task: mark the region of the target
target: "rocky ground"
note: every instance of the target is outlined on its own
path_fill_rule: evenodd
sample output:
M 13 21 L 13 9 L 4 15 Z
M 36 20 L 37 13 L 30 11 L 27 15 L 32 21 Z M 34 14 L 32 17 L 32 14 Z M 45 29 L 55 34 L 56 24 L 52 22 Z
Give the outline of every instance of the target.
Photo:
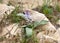
M 39 41 L 38 41 L 39 43 L 60 43 L 60 20 L 57 21 L 56 23 L 58 28 L 56 28 L 56 26 L 53 25 L 47 17 L 45 16 L 46 15 L 39 12 L 38 11 L 35 11 L 31 9 L 36 8 L 38 5 L 42 5 L 43 2 L 42 2 L 42 0 L 41 1 L 39 0 L 39 4 L 37 0 L 33 0 L 31 3 L 29 0 L 26 2 L 24 0 L 22 1 L 23 2 L 24 10 L 27 9 L 30 11 L 30 14 L 32 14 L 30 15 L 31 16 L 31 18 L 33 21 L 41 21 L 41 20 L 47 20 L 49 22 L 45 25 L 37 27 L 36 30 L 40 30 L 41 29 L 43 31 L 39 32 L 37 34 L 36 36 L 38 38 Z M 6 0 L 7 1 L 3 0 L 3 2 L 4 4 L 0 4 L 0 23 L 4 16 L 5 15 L 6 16 L 7 13 L 9 15 L 15 9 L 15 5 L 18 5 L 21 4 L 21 2 L 18 2 L 22 0 L 18 0 L 17 2 L 16 0 L 10 0 L 10 1 L 12 5 L 9 6 L 7 5 L 9 0 Z M 21 29 L 18 29 L 16 30 L 17 26 L 19 25 L 14 23 L 12 24 L 7 25 L 8 23 L 6 23 L 7 24 L 2 26 L 2 27 L 0 26 L 0 36 L 5 36 L 6 35 L 6 38 L 8 38 L 11 33 L 12 35 L 15 35 L 18 33 L 21 35 Z M 8 39 L 4 40 L 3 42 L 0 42 L 0 43 L 12 43 L 12 42 L 10 42 L 11 40 L 8 40 Z M 33 7 L 31 7 L 32 5 L 33 4 Z M 28 6 L 27 6 L 27 3 L 28 3 Z M 10 31 L 10 34 L 9 34 L 9 31 Z M 15 40 L 14 38 L 11 38 Z M 16 42 L 16 43 L 19 43 L 19 42 Z M 11 39 L 10 37 L 9 39 Z M 16 3 L 19 3 L 19 4 Z M 2 23 L 2 24 L 4 24 Z M 3 26 L 5 26 L 3 27 Z M 12 28 L 14 28 L 12 29 Z M 20 31 L 18 32 L 18 31 Z M 14 3 L 13 2 L 14 2 Z M 34 3 L 34 4 L 33 3 Z M 5 17 L 6 18 L 6 17 Z M 4 21 L 5 22 L 5 21 Z M 1 24 L 0 24 L 1 25 Z M 1 31 L 2 30 L 2 31 Z M 37 32 L 37 31 L 36 31 Z M 7 34 L 7 35 L 6 34 Z

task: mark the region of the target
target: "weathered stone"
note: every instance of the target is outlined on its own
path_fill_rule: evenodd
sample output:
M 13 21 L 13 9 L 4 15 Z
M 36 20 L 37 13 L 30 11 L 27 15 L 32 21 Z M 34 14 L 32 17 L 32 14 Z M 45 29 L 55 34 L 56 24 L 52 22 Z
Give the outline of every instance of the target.
M 48 21 L 46 25 L 41 26 L 41 28 L 39 25 L 39 29 L 41 29 L 45 31 L 49 31 L 47 32 L 53 34 L 56 30 L 56 29 L 51 23 L 45 15 L 36 11 L 31 10 L 30 13 L 31 13 L 31 17 L 32 21 L 40 21 L 44 20 Z
M 58 40 L 58 43 L 60 43 L 60 28 L 58 28 L 54 35 L 52 36 Z
M 58 29 L 57 30 L 52 36 L 46 35 L 46 32 L 44 31 L 37 34 L 37 38 L 39 39 L 39 43 L 60 43 L 60 28 Z
M 37 37 L 39 41 L 39 43 L 57 43 L 58 41 L 54 38 L 47 35 L 44 35 L 43 32 L 41 32 L 37 34 Z
M 44 31 L 47 32 L 45 33 L 43 32 L 43 35 L 41 35 L 41 37 L 39 35 L 36 36 L 40 38 L 43 37 L 44 39 L 43 40 L 46 39 L 45 41 L 45 43 L 48 42 L 48 43 L 53 43 L 57 41 L 53 37 L 52 38 L 50 36 L 51 35 L 55 33 L 56 29 L 50 22 L 48 19 L 45 15 L 36 11 L 33 11 L 33 10 L 29 10 L 30 11 L 30 17 L 32 19 L 32 21 L 42 21 L 42 20 L 47 20 L 48 21 L 47 24 L 42 26 L 42 28 L 40 28 L 40 26 L 39 26 L 39 29 L 45 30 Z M 3 27 L 3 32 L 2 32 L 1 36 L 7 33 L 10 31 L 10 32 L 12 35 L 16 35 L 18 32 L 20 35 L 21 31 L 19 32 L 19 28 L 17 29 L 18 26 L 18 24 L 10 24 L 9 26 Z M 45 36 L 48 35 L 46 33 L 48 33 L 49 34 L 49 36 Z M 49 41 L 47 41 L 48 39 Z M 50 33 L 52 33 L 50 34 Z M 12 30 L 11 29 L 12 29 Z M 17 30 L 16 30 L 17 29 Z M 16 30 L 16 31 L 15 30 Z M 8 35 L 7 35 L 8 36 Z M 52 42 L 51 42 L 52 41 Z
M 15 9 L 13 6 L 8 6 L 5 4 L 0 4 L 0 22 L 1 20 L 4 16 L 4 15 L 9 14 Z
M 9 31 L 11 35 L 16 35 L 17 33 L 21 34 L 21 28 L 18 28 L 18 24 L 11 24 L 3 28 L 3 30 L 0 36 L 7 35 L 5 36 L 9 36 Z

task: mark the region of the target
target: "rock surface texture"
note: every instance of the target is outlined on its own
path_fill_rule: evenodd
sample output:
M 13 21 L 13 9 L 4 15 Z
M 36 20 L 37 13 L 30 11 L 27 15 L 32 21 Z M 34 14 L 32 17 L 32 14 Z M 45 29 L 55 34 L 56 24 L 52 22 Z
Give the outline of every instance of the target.
M 10 1 L 11 5 L 15 6 L 19 5 L 23 5 L 23 9 L 25 10 L 26 9 L 33 9 L 37 7 L 38 6 L 42 6 L 43 4 L 44 3 L 45 5 L 44 1 L 42 0 L 5 0 L 1 1 L 5 4 L 8 4 Z M 55 5 L 57 4 L 54 4 L 58 2 L 55 0 L 50 0 L 48 4 L 50 3 L 50 5 L 54 6 Z M 49 0 L 45 1 L 48 2 L 48 1 Z
M 39 29 L 40 30 L 41 28 L 42 32 L 39 32 L 37 35 L 38 40 L 39 38 L 39 43 L 60 43 L 60 37 L 59 39 L 60 33 L 60 27 L 56 32 L 56 29 L 51 23 L 47 17 L 43 14 L 36 11 L 30 10 L 29 11 L 31 20 L 34 21 L 40 21 L 44 20 L 48 21 L 47 24 L 40 26 L 39 26 L 35 29 Z M 12 23 L 14 24 L 11 24 L 2 28 L 3 30 L 1 34 L 0 32 L 0 36 L 6 35 L 7 39 L 9 35 L 9 34 L 16 35 L 18 32 L 21 36 L 21 30 L 22 29 L 18 28 L 18 24 Z M 12 6 L 8 6 L 5 4 L 0 4 L 0 22 L 5 14 L 10 14 L 15 8 Z M 59 24 L 59 23 L 58 22 L 58 24 Z M 9 31 L 10 31 L 10 32 L 9 33 Z
M 15 8 L 12 6 L 8 6 L 5 4 L 0 4 L 0 22 L 1 20 L 6 14 L 10 14 Z
M 30 10 L 30 9 L 33 9 L 36 8 L 39 5 L 39 6 L 42 6 L 43 5 L 43 0 L 3 0 L 2 2 L 3 2 L 3 4 L 0 4 L 0 23 L 3 18 L 7 14 L 9 15 L 15 9 L 15 6 L 20 6 L 21 8 L 20 9 L 23 9 L 25 11 L 27 9 L 29 10 L 29 13 L 30 13 L 30 18 L 32 21 L 42 21 L 42 20 L 45 20 L 48 21 L 47 24 L 41 26 L 36 27 L 36 30 L 39 30 L 39 31 L 36 36 L 38 39 L 39 40 L 39 43 L 60 43 L 60 20 L 58 20 L 58 22 L 56 23 L 59 26 L 59 28 L 57 29 L 54 27 L 53 24 L 49 21 L 49 19 L 45 16 L 46 15 L 33 10 Z M 23 31 L 21 30 L 22 28 L 20 28 L 18 27 L 18 24 L 15 23 L 13 23 L 3 27 L 3 28 L 1 28 L 1 26 L 0 26 L 0 30 L 2 29 L 2 32 L 0 31 L 0 36 L 6 36 L 7 39 L 9 37 L 9 35 L 16 35 L 17 34 L 21 35 L 21 31 Z M 54 2 L 49 5 L 55 6 L 54 5 L 57 5 L 55 4 L 57 2 L 57 0 L 54 0 L 52 1 L 52 0 L 49 1 Z M 10 43 L 6 41 L 3 41 L 3 43 Z M 7 4 L 11 4 L 11 6 L 9 6 Z M 0 43 L 2 43 L 1 41 Z M 0 25 L 1 25 L 1 24 Z M 41 31 L 40 30 L 41 30 Z
M 51 23 L 48 19 L 44 14 L 37 12 L 37 11 L 29 10 L 30 11 L 30 17 L 32 19 L 32 21 L 42 21 L 42 20 L 47 20 L 48 22 L 46 25 L 44 25 L 40 28 L 40 25 L 39 28 L 36 29 L 42 29 L 42 31 L 45 31 L 45 32 L 43 32 L 43 35 L 41 31 L 41 34 L 40 33 L 39 34 L 37 34 L 38 39 L 40 39 L 39 43 L 42 43 L 42 40 L 43 40 L 44 43 L 57 43 L 57 40 L 54 38 L 52 37 L 52 35 L 54 36 L 53 34 L 55 33 L 56 29 Z M 10 34 L 15 35 L 18 33 L 20 34 L 21 33 L 21 30 L 20 29 L 17 29 L 18 26 L 18 24 L 10 24 L 10 25 L 3 28 L 3 30 L 1 35 L 4 35 L 9 32 L 8 31 L 11 31 Z M 9 34 L 7 34 L 7 36 L 6 37 L 8 37 Z M 42 37 L 43 39 L 41 39 Z M 8 7 L 7 7 L 8 8 Z M 16 29 L 17 29 L 17 30 Z M 19 30 L 20 30 L 20 31 Z M 19 31 L 19 32 L 18 32 Z
M 33 22 L 34 21 L 40 21 L 45 20 L 49 21 L 46 25 L 43 25 L 41 29 L 45 31 L 49 34 L 51 33 L 51 34 L 55 33 L 56 29 L 50 22 L 47 18 L 46 17 L 45 15 L 36 11 L 30 10 L 30 14 L 32 14 L 30 16 Z M 9 29 L 9 26 L 8 27 Z M 11 27 L 12 27 L 12 26 L 11 25 Z M 40 27 L 39 28 L 40 30 Z M 14 30 L 13 29 L 13 31 L 14 31 Z
M 49 22 L 45 25 L 41 27 L 43 28 L 42 29 L 53 33 L 57 30 L 56 29 L 51 23 L 45 15 L 36 11 L 31 10 L 30 13 L 31 11 L 31 17 L 32 21 L 40 21 L 45 20 Z

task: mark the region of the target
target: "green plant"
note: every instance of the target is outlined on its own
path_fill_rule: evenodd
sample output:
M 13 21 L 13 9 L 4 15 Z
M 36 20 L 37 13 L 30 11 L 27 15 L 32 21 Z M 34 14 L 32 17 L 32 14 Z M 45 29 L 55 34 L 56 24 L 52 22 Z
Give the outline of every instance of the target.
M 50 7 L 50 5 L 52 1 L 50 0 L 43 0 L 44 4 L 43 2 L 42 11 L 42 13 L 47 14 L 52 14 L 53 12 L 53 8 Z
M 49 14 L 53 14 L 53 9 L 51 8 L 47 5 L 43 5 L 42 9 L 42 13 L 47 14 L 45 15 Z
M 8 19 L 12 20 L 10 21 L 14 23 L 19 23 L 20 21 L 24 19 L 25 18 L 21 17 L 25 15 L 22 13 L 20 13 L 20 16 L 18 15 L 19 11 L 19 7 L 15 7 L 15 9 L 11 14 L 7 16 L 7 20 Z
M 30 24 L 23 26 L 24 30 L 24 35 L 25 35 L 24 39 L 24 43 L 27 43 L 27 40 L 29 37 L 30 39 L 33 34 L 33 32 L 34 28 L 35 28 L 40 25 L 44 25 L 49 21 L 43 20 L 42 21 L 38 21 L 40 22 L 36 21 L 32 23 L 28 23 Z M 35 41 L 36 41 L 36 40 L 35 39 Z
M 60 11 L 60 4 L 59 0 L 55 0 L 55 6 L 54 4 L 55 11 L 56 9 L 59 13 Z

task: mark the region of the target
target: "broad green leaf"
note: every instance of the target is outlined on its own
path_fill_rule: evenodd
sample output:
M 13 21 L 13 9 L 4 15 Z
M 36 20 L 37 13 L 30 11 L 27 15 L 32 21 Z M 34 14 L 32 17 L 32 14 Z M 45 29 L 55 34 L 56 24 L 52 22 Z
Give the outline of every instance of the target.
M 47 24 L 48 21 L 44 20 L 43 19 L 40 23 L 40 25 L 44 25 Z
M 32 28 L 34 28 L 40 25 L 44 25 L 47 24 L 48 21 L 44 20 L 40 21 L 38 21 L 34 22 L 34 27 Z
M 38 21 L 34 22 L 34 27 L 32 28 L 34 28 L 40 25 L 40 22 L 36 22 Z
M 26 36 L 28 37 L 32 36 L 32 29 L 27 27 L 26 28 Z

